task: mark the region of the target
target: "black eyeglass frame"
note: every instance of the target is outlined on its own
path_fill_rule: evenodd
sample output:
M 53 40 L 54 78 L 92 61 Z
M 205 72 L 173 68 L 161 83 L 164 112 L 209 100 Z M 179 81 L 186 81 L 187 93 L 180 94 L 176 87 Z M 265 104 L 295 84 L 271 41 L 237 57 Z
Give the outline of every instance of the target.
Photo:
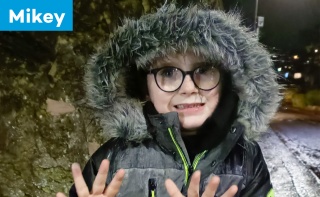
M 165 92 L 174 92 L 178 90 L 182 85 L 186 76 L 186 75 L 190 75 L 190 77 L 194 84 L 197 88 L 204 91 L 208 91 L 212 90 L 218 86 L 220 82 L 221 78 L 221 74 L 219 70 L 219 79 L 217 83 L 213 88 L 207 89 L 203 89 L 198 86 L 195 82 L 194 77 L 194 72 L 202 66 L 200 66 L 196 68 L 193 70 L 189 71 L 185 71 L 177 67 L 171 66 L 167 66 L 159 68 L 151 69 L 148 74 L 153 74 L 157 85 L 159 88 L 160 89 Z M 158 83 L 156 76 L 159 71 L 166 68 L 172 68 L 177 69 L 182 72 L 182 76 L 183 74 L 181 84 L 175 90 L 169 91 L 163 90 Z M 213 65 L 212 67 L 214 67 Z

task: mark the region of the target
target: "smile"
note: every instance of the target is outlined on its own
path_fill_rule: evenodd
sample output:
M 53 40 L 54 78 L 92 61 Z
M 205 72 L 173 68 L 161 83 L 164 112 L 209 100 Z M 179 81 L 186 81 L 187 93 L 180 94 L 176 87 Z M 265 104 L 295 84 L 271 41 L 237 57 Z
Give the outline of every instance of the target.
M 199 108 L 205 105 L 203 104 L 205 103 L 194 103 L 190 104 L 183 104 L 175 105 L 174 107 L 180 110 L 194 108 Z

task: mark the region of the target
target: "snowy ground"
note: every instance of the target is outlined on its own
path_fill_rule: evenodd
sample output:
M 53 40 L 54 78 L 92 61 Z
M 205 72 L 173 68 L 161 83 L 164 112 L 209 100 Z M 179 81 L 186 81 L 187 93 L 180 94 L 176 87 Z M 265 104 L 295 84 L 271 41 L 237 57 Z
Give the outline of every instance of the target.
M 320 164 L 320 160 L 318 156 L 320 155 L 320 143 L 318 142 L 320 138 L 320 132 L 319 128 L 320 120 L 319 112 L 302 112 L 299 110 L 292 110 L 290 111 L 284 111 L 277 113 L 273 121 L 273 125 L 277 125 L 280 127 L 271 127 L 276 130 L 270 130 L 262 136 L 259 142 L 265 157 L 271 176 L 276 196 L 295 197 L 320 197 L 320 180 L 310 169 L 310 165 L 316 166 Z M 298 127 L 300 125 L 291 125 L 290 120 L 297 120 L 307 122 L 309 128 L 307 132 L 306 128 Z M 295 134 L 294 132 L 289 133 L 288 128 L 283 129 L 283 125 L 287 125 L 289 127 L 302 131 Z M 314 127 L 310 124 L 310 120 L 314 122 Z
M 295 197 L 319 197 L 320 191 L 320 182 L 318 178 L 302 163 L 295 157 L 274 132 L 270 130 L 266 134 L 262 136 L 259 142 L 264 154 L 271 176 L 272 181 L 275 191 L 276 196 Z
M 290 120 L 280 123 L 273 123 L 272 128 L 278 136 L 296 157 L 304 164 L 310 169 L 320 178 L 320 145 L 319 141 L 320 137 L 320 122 L 316 122 L 296 120 Z

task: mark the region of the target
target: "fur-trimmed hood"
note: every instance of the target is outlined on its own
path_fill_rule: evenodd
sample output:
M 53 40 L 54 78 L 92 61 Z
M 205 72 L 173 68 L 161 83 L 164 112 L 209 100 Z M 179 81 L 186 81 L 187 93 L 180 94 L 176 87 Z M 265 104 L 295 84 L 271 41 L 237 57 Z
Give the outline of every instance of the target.
M 129 140 L 140 140 L 149 136 L 142 110 L 143 102 L 129 95 L 128 90 L 132 84 L 127 78 L 130 77 L 132 64 L 139 69 L 146 69 L 147 65 L 155 58 L 174 52 L 182 52 L 190 50 L 209 59 L 220 59 L 224 68 L 230 72 L 235 89 L 239 97 L 238 112 L 238 119 L 247 123 L 247 136 L 251 136 L 266 130 L 270 119 L 276 111 L 280 100 L 279 91 L 279 86 L 276 81 L 277 76 L 274 70 L 270 55 L 258 41 L 254 34 L 242 26 L 238 15 L 225 13 L 221 11 L 200 9 L 196 6 L 185 8 L 177 8 L 173 5 L 161 7 L 156 13 L 143 16 L 137 20 L 125 20 L 108 41 L 90 60 L 85 75 L 85 83 L 89 105 L 96 108 L 98 117 L 100 117 L 104 133 L 108 137 L 123 137 Z

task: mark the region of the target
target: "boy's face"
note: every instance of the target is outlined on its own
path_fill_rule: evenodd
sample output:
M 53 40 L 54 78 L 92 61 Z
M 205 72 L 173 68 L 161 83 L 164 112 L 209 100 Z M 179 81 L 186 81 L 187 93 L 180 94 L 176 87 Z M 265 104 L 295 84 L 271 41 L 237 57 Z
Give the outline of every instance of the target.
M 202 125 L 209 116 L 211 116 L 217 105 L 219 100 L 220 89 L 220 84 L 212 90 L 207 91 L 201 90 L 197 88 L 189 75 L 186 75 L 180 88 L 173 92 L 165 92 L 158 87 L 153 74 L 147 74 L 147 81 L 149 98 L 153 103 L 156 109 L 160 113 L 165 113 L 174 111 L 178 112 L 181 125 L 185 134 L 192 134 Z M 157 59 L 152 65 L 152 69 L 167 66 L 171 66 L 179 68 L 185 71 L 192 71 L 200 65 L 207 62 L 201 57 L 197 56 L 191 52 L 186 52 L 188 53 L 170 55 L 165 58 Z

